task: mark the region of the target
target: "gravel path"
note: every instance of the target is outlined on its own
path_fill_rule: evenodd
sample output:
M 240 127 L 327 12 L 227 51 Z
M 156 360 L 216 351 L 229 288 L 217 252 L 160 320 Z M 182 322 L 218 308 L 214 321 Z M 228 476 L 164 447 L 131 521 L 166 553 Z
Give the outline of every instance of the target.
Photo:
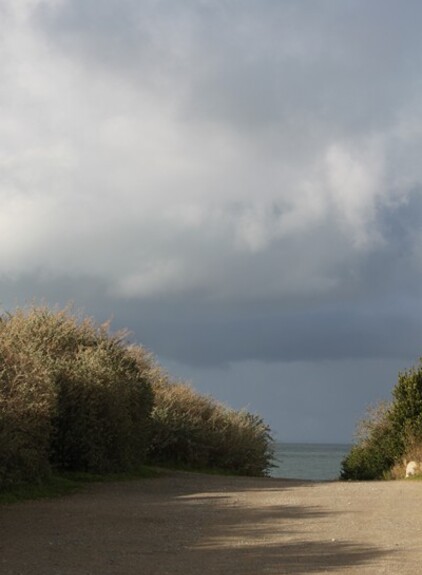
M 422 483 L 408 481 L 364 483 L 317 483 L 272 479 L 231 478 L 196 474 L 175 473 L 170 476 L 133 482 L 92 485 L 84 492 L 60 499 L 32 502 L 0 507 L 0 575 L 190 575 L 225 574 L 236 575 L 333 573 L 338 574 L 404 575 L 422 573 Z

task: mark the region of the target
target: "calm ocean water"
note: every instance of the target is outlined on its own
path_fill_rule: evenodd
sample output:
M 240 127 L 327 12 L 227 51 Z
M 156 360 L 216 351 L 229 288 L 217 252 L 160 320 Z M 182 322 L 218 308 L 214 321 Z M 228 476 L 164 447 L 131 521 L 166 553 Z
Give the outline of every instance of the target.
M 275 455 L 276 459 L 274 463 L 278 466 L 272 470 L 271 475 L 275 477 L 314 480 L 331 480 L 339 478 L 341 466 L 341 462 L 350 450 L 351 446 L 346 444 L 304 444 L 300 443 L 294 444 L 276 443 Z

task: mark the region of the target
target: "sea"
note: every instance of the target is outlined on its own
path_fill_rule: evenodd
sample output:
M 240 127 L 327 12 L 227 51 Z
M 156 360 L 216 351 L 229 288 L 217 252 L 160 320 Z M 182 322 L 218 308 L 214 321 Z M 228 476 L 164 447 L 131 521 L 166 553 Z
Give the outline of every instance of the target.
M 275 466 L 271 472 L 271 476 L 274 477 L 320 481 L 323 480 L 334 480 L 339 479 L 341 468 L 341 463 L 350 450 L 351 445 L 347 444 L 296 443 L 281 443 L 277 442 L 275 445 Z

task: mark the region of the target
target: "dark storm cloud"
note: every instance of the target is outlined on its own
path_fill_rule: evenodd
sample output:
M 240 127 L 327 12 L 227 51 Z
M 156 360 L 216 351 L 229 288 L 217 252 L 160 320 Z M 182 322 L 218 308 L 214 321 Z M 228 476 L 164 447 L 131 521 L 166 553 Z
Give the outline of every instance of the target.
M 396 305 L 395 310 L 381 312 L 374 306 L 365 312 L 361 309 L 322 310 L 287 314 L 274 313 L 268 316 L 242 318 L 231 315 L 220 318 L 197 315 L 178 317 L 170 312 L 164 319 L 158 311 L 151 320 L 146 313 L 134 326 L 136 333 L 144 333 L 146 345 L 157 351 L 161 355 L 187 364 L 211 366 L 252 359 L 267 361 L 311 361 L 358 358 L 407 358 L 412 360 L 419 355 L 422 341 L 421 310 L 399 310 Z
M 106 285 L 90 277 L 70 278 L 42 278 L 35 276 L 27 276 L 18 282 L 1 281 L 2 305 L 7 309 L 12 309 L 15 303 L 30 302 L 33 297 L 39 302 L 63 305 L 72 302 L 85 313 L 92 315 L 99 321 L 112 320 L 112 330 L 127 328 L 132 332 L 131 340 L 139 342 L 159 356 L 184 364 L 207 367 L 227 366 L 231 363 L 253 360 L 265 362 L 309 362 L 366 359 L 406 359 L 411 363 L 419 356 L 422 343 L 422 305 L 418 299 L 374 299 L 353 305 L 340 301 L 333 305 L 311 305 L 307 308 L 281 312 L 274 301 L 264 313 L 261 305 L 221 307 L 214 304 L 208 305 L 199 298 L 184 298 L 137 302 L 117 301 L 107 295 Z
M 415 233 L 420 232 L 422 219 L 422 187 L 418 186 L 410 191 L 407 196 L 406 201 L 394 205 L 380 206 L 379 215 L 380 227 L 391 251 L 395 251 L 398 257 L 404 256 L 412 251 Z

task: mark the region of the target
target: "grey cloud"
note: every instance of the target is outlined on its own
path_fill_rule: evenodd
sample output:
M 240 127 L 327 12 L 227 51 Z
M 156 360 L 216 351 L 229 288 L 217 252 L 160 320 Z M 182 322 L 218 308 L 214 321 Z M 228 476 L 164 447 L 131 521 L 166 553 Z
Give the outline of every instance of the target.
M 267 312 L 263 311 L 262 306 L 225 306 L 207 305 L 202 299 L 197 297 L 137 302 L 114 300 L 107 296 L 106 287 L 99 282 L 89 278 L 43 278 L 31 276 L 17 282 L 2 280 L 2 305 L 10 309 L 16 302 L 29 301 L 33 298 L 63 305 L 72 300 L 87 313 L 102 321 L 114 318 L 113 325 L 114 329 L 129 328 L 133 333 L 133 338 L 159 355 L 182 363 L 200 366 L 227 365 L 233 362 L 253 359 L 268 362 L 317 361 L 366 358 L 414 358 L 418 356 L 422 339 L 422 328 L 420 322 L 420 305 L 415 301 L 373 301 L 355 307 L 340 302 L 336 305 L 315 306 L 290 312 L 278 310 L 276 302 L 272 306 L 267 301 Z
M 393 118 L 398 105 L 403 103 L 403 86 L 416 87 L 420 71 L 421 39 L 416 23 L 422 10 L 416 1 L 399 8 L 397 2 L 374 3 L 341 1 L 335 5 L 325 2 L 224 2 L 182 2 L 175 5 L 169 2 L 141 2 L 109 0 L 103 2 L 71 0 L 57 6 L 41 5 L 37 19 L 54 41 L 77 53 L 82 49 L 81 58 L 95 60 L 98 65 L 136 75 L 136 67 L 141 81 L 149 81 L 145 75 L 161 68 L 163 72 L 187 82 L 187 89 L 191 94 L 186 103 L 186 115 L 198 114 L 246 127 L 251 124 L 299 123 L 299 130 L 312 118 L 315 122 L 328 123 L 333 130 L 333 119 L 347 130 L 378 128 Z M 307 113 L 306 122 L 300 124 L 299 116 Z
M 421 166 L 422 141 L 420 1 L 276 0 L 197 1 L 73 0 L 20 3 L 4 0 L 2 25 L 0 143 L 0 300 L 7 309 L 34 298 L 63 304 L 71 300 L 101 321 L 114 317 L 115 328 L 128 327 L 136 339 L 167 360 L 182 364 L 204 377 L 217 366 L 245 365 L 250 360 L 261 362 L 269 374 L 274 365 L 283 365 L 285 378 L 294 378 L 294 366 L 331 362 L 412 361 L 419 353 L 421 330 L 422 233 Z M 298 377 L 307 377 L 305 368 L 298 368 Z
M 161 355 L 190 365 L 222 365 L 234 361 L 256 359 L 269 362 L 280 361 L 317 361 L 337 359 L 378 358 L 392 357 L 413 359 L 418 356 L 422 334 L 419 318 L 412 313 L 406 314 L 397 311 L 380 313 L 373 307 L 365 313 L 361 309 L 322 310 L 289 314 L 279 314 L 276 310 L 270 315 L 259 315 L 255 317 L 251 314 L 246 318 L 239 316 L 219 317 L 203 317 L 199 314 L 178 317 L 170 313 L 164 318 L 157 312 L 153 322 L 148 322 L 148 313 L 141 324 L 146 328 L 147 338 L 146 343 Z
M 404 200 L 393 205 L 380 205 L 378 218 L 380 222 L 380 226 L 384 236 L 388 239 L 388 243 L 391 248 L 397 250 L 397 255 L 400 256 L 406 255 L 411 250 L 413 237 L 415 232 L 419 231 L 422 219 L 422 188 L 419 186 L 410 191 Z
M 335 4 L 322 0 L 318 2 L 200 2 L 140 2 L 109 0 L 103 2 L 72 0 L 53 6 L 43 5 L 38 9 L 36 20 L 51 42 L 95 74 L 100 70 L 111 73 L 136 90 L 149 90 L 160 98 L 165 91 L 181 123 L 187 126 L 204 125 L 204 138 L 208 127 L 219 126 L 226 134 L 229 130 L 241 140 L 232 144 L 251 148 L 257 164 L 262 154 L 285 167 L 294 166 L 303 173 L 334 141 L 354 141 L 360 147 L 360 138 L 394 129 L 399 116 L 406 112 L 410 100 L 417 97 L 420 86 L 422 43 L 417 25 L 421 14 L 420 4 L 412 1 L 400 8 L 396 2 L 375 3 L 342 1 Z M 412 153 L 403 142 L 398 145 Z M 226 186 L 238 185 L 229 181 Z
M 25 307 L 33 304 L 38 305 L 47 305 L 63 307 L 67 305 L 74 305 L 76 310 L 90 314 L 97 314 L 99 321 L 105 321 L 112 318 L 113 314 L 112 310 L 103 299 L 106 292 L 106 285 L 97 278 L 87 276 L 53 275 L 40 271 L 36 273 L 19 274 L 18 278 L 5 274 L 0 275 L 0 308 L 11 313 L 16 306 Z
M 113 329 L 128 327 L 133 330 L 133 338 L 153 351 L 173 376 L 191 380 L 198 391 L 209 394 L 235 408 L 244 408 L 263 415 L 279 440 L 286 441 L 350 442 L 355 426 L 369 404 L 389 399 L 399 371 L 413 364 L 420 353 L 421 330 L 417 320 L 421 313 L 409 302 L 401 307 L 395 302 L 391 310 L 386 303 L 379 310 L 374 307 L 345 312 L 341 307 L 304 313 L 277 314 L 270 304 L 267 317 L 247 309 L 206 309 L 202 300 L 193 298 L 189 301 L 123 302 L 108 299 L 105 295 L 107 286 L 91 278 L 52 278 L 28 276 L 17 282 L 1 280 L 2 305 L 8 309 L 35 296 L 62 305 L 71 300 L 87 314 L 93 314 L 98 321 L 112 320 Z
M 383 204 L 378 206 L 377 225 L 381 233 L 383 240 L 376 250 L 356 263 L 355 273 L 359 276 L 359 293 L 356 300 L 375 298 L 388 300 L 392 309 L 397 298 L 409 301 L 416 316 L 419 308 L 420 287 L 422 279 L 422 269 L 420 255 L 420 233 L 422 217 L 422 192 L 419 186 L 408 193 L 403 201 L 392 204 Z
M 38 27 L 63 51 L 79 58 L 83 65 L 99 67 L 112 70 L 120 76 L 131 75 L 128 79 L 131 83 L 135 78 L 147 84 L 160 66 L 169 73 L 172 65 L 177 62 L 176 44 L 183 41 L 183 28 L 178 31 L 178 24 L 183 25 L 183 15 L 187 10 L 181 5 L 181 15 L 174 4 L 147 0 L 142 2 L 127 0 L 120 2 L 113 0 L 106 0 L 99 5 L 95 0 L 71 0 L 56 5 L 42 4 L 35 10 L 33 18 Z
M 316 278 L 308 274 L 313 258 L 316 273 L 326 252 L 336 241 L 336 235 L 331 236 L 329 224 L 324 228 L 327 233 L 326 241 L 321 243 L 322 235 L 310 236 L 304 244 L 279 242 L 263 253 L 226 258 L 218 253 L 218 246 L 207 245 L 202 236 L 187 235 L 178 240 L 173 235 L 174 255 L 178 249 L 190 254 L 193 274 L 201 267 L 207 280 L 199 287 L 184 288 L 173 294 L 157 288 L 144 297 L 126 297 L 112 292 L 107 278 L 92 274 L 41 272 L 8 278 L 3 274 L 1 283 L 2 303 L 10 308 L 17 302 L 30 301 L 33 297 L 62 305 L 71 300 L 103 321 L 115 316 L 115 329 L 126 327 L 133 331 L 135 339 L 161 356 L 190 365 L 213 366 L 251 359 L 269 362 L 320 361 L 359 358 L 414 358 L 418 356 L 422 339 L 420 292 L 422 277 L 420 261 L 414 259 L 414 236 L 419 231 L 422 214 L 421 193 L 416 188 L 406 202 L 383 207 L 378 213 L 379 226 L 383 233 L 383 240 L 377 249 L 345 260 L 337 259 L 334 266 L 322 269 L 323 274 L 330 273 L 335 281 L 332 288 L 318 291 Z M 306 272 L 302 279 L 309 282 L 302 292 L 294 288 L 286 293 L 277 285 L 302 266 Z M 121 240 L 120 253 L 110 257 L 136 257 L 136 245 L 133 252 L 130 248 L 137 238 L 129 230 L 129 237 Z M 194 249 L 188 247 L 193 241 Z

